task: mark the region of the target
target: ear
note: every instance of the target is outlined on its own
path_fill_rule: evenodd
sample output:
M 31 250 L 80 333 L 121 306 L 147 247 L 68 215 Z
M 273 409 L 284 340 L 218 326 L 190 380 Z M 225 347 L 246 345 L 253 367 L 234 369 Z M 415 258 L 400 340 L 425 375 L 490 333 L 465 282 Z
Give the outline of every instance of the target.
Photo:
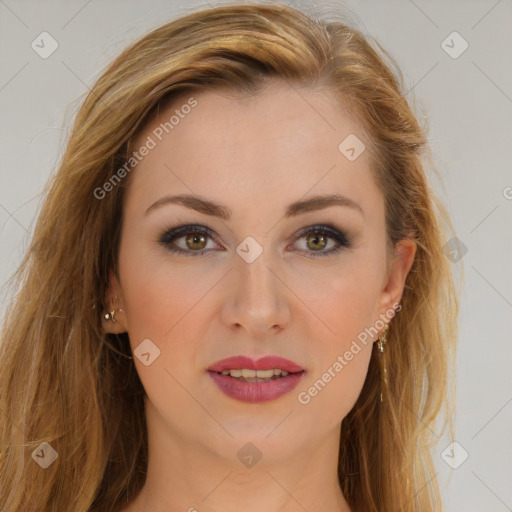
M 121 286 L 116 276 L 113 271 L 109 271 L 109 282 L 104 299 L 104 310 L 101 314 L 102 324 L 104 331 L 108 333 L 118 334 L 127 332 L 127 326 L 126 317 L 124 309 L 124 301 Z M 105 314 L 110 313 L 114 311 L 114 322 L 110 319 L 105 319 Z
M 389 267 L 387 278 L 378 300 L 377 315 L 378 318 L 390 318 L 391 311 L 395 310 L 402 297 L 407 276 L 413 264 L 417 248 L 417 244 L 411 239 L 406 238 L 396 243 L 396 248 L 393 254 L 393 259 Z

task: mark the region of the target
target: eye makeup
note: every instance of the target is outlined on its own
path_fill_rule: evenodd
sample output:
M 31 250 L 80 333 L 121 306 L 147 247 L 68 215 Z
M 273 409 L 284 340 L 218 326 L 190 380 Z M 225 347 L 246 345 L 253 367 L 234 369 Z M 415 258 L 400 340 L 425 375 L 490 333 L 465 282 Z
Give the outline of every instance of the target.
M 195 250 L 190 248 L 177 246 L 176 242 L 181 239 L 185 239 L 185 244 L 192 240 L 199 244 L 203 240 L 212 241 L 219 247 L 215 241 L 218 237 L 213 229 L 207 225 L 191 224 L 187 224 L 166 228 L 160 236 L 158 242 L 173 254 L 196 257 L 201 256 L 217 248 L 202 248 Z M 317 224 L 305 228 L 299 231 L 294 237 L 295 241 L 305 238 L 309 241 L 312 240 L 325 240 L 325 246 L 329 246 L 329 241 L 334 242 L 334 246 L 327 250 L 315 250 L 299 249 L 299 252 L 303 252 L 308 257 L 326 257 L 337 253 L 344 249 L 352 247 L 352 241 L 350 237 L 334 226 L 323 224 Z M 191 239 L 188 235 L 193 235 Z

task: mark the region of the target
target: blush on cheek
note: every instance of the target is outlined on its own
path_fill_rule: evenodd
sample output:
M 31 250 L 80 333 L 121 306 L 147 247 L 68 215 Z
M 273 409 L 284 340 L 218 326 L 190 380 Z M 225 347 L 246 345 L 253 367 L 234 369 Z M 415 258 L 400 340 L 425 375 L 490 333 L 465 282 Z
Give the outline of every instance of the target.
M 367 373 L 371 349 L 365 348 L 349 357 L 340 354 L 340 359 L 335 358 L 319 372 L 305 382 L 297 392 L 299 403 L 313 411 L 317 422 L 322 424 L 334 426 L 341 422 L 354 406 L 362 390 Z

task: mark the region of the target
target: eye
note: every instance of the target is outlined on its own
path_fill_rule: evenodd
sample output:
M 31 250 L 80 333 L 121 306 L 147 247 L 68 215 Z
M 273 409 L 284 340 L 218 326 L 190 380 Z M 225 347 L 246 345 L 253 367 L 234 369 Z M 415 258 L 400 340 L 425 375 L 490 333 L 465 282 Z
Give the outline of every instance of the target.
M 307 228 L 300 233 L 298 239 L 305 239 L 305 251 L 312 257 L 324 257 L 338 252 L 344 248 L 348 248 L 352 246 L 351 240 L 342 232 L 332 226 L 324 225 L 315 225 Z M 329 241 L 334 242 L 334 246 L 327 250 L 324 249 L 329 245 Z
M 220 246 L 213 241 L 214 231 L 207 226 L 197 225 L 185 225 L 165 230 L 158 241 L 161 244 L 170 252 L 187 256 L 200 256 L 212 249 L 216 249 Z M 305 239 L 305 248 L 302 249 L 311 257 L 318 257 L 327 256 L 338 252 L 342 249 L 351 247 L 353 242 L 341 231 L 329 225 L 316 225 L 307 228 L 301 231 L 295 239 L 300 240 Z M 329 246 L 329 242 L 335 246 L 326 251 L 325 248 Z M 208 240 L 212 241 L 213 246 L 208 247 Z
M 188 256 L 199 256 L 203 254 L 213 247 L 207 247 L 208 239 L 211 239 L 214 233 L 212 229 L 206 226 L 194 225 L 186 225 L 166 230 L 158 241 L 163 245 L 171 252 L 181 254 Z M 178 244 L 179 240 L 183 240 Z

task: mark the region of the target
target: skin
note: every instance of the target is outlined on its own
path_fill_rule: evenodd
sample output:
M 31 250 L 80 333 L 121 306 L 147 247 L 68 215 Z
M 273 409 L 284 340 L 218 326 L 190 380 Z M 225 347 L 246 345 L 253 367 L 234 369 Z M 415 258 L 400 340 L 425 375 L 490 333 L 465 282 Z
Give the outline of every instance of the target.
M 119 280 L 112 273 L 106 304 L 124 310 L 116 314 L 116 323 L 104 322 L 105 331 L 128 332 L 132 351 L 148 337 L 160 350 L 160 356 L 147 367 L 135 356 L 133 361 L 147 393 L 146 410 L 149 443 L 149 463 L 145 487 L 125 512 L 152 511 L 297 512 L 307 510 L 353 511 L 343 497 L 336 475 L 340 423 L 358 400 L 367 372 L 375 335 L 331 381 L 306 406 L 298 401 L 298 393 L 308 389 L 348 349 L 359 334 L 400 303 L 405 280 L 413 262 L 416 246 L 410 239 L 399 242 L 396 256 L 386 254 L 384 199 L 370 171 L 368 150 L 351 163 L 337 148 L 348 134 L 355 134 L 368 146 L 363 130 L 328 93 L 294 89 L 276 81 L 262 93 L 246 97 L 207 91 L 192 95 L 199 103 L 133 170 L 125 199 L 119 257 Z M 209 364 L 226 357 L 240 354 L 258 358 L 272 353 L 299 363 L 308 372 L 295 390 L 273 401 L 253 404 L 241 402 L 222 394 L 205 370 Z M 147 208 L 164 195 L 192 193 L 230 208 L 233 217 L 226 221 L 171 203 L 145 214 Z M 174 241 L 182 250 L 207 252 L 195 257 L 172 253 L 157 241 L 167 228 L 188 224 L 210 225 L 215 237 L 188 243 L 184 236 Z M 334 206 L 284 219 L 285 208 L 294 201 L 337 192 L 359 203 L 365 214 L 345 206 Z M 299 234 L 301 228 L 328 223 L 350 236 L 354 245 L 327 255 L 338 244 L 331 238 L 320 240 Z M 250 265 L 236 253 L 236 247 L 249 235 L 261 245 L 263 253 Z M 133 144 L 138 149 L 159 123 L 168 119 L 188 97 L 160 112 Z M 239 461 L 237 452 L 250 441 L 263 455 L 250 469 Z M 311 257 L 319 246 L 326 256 Z

